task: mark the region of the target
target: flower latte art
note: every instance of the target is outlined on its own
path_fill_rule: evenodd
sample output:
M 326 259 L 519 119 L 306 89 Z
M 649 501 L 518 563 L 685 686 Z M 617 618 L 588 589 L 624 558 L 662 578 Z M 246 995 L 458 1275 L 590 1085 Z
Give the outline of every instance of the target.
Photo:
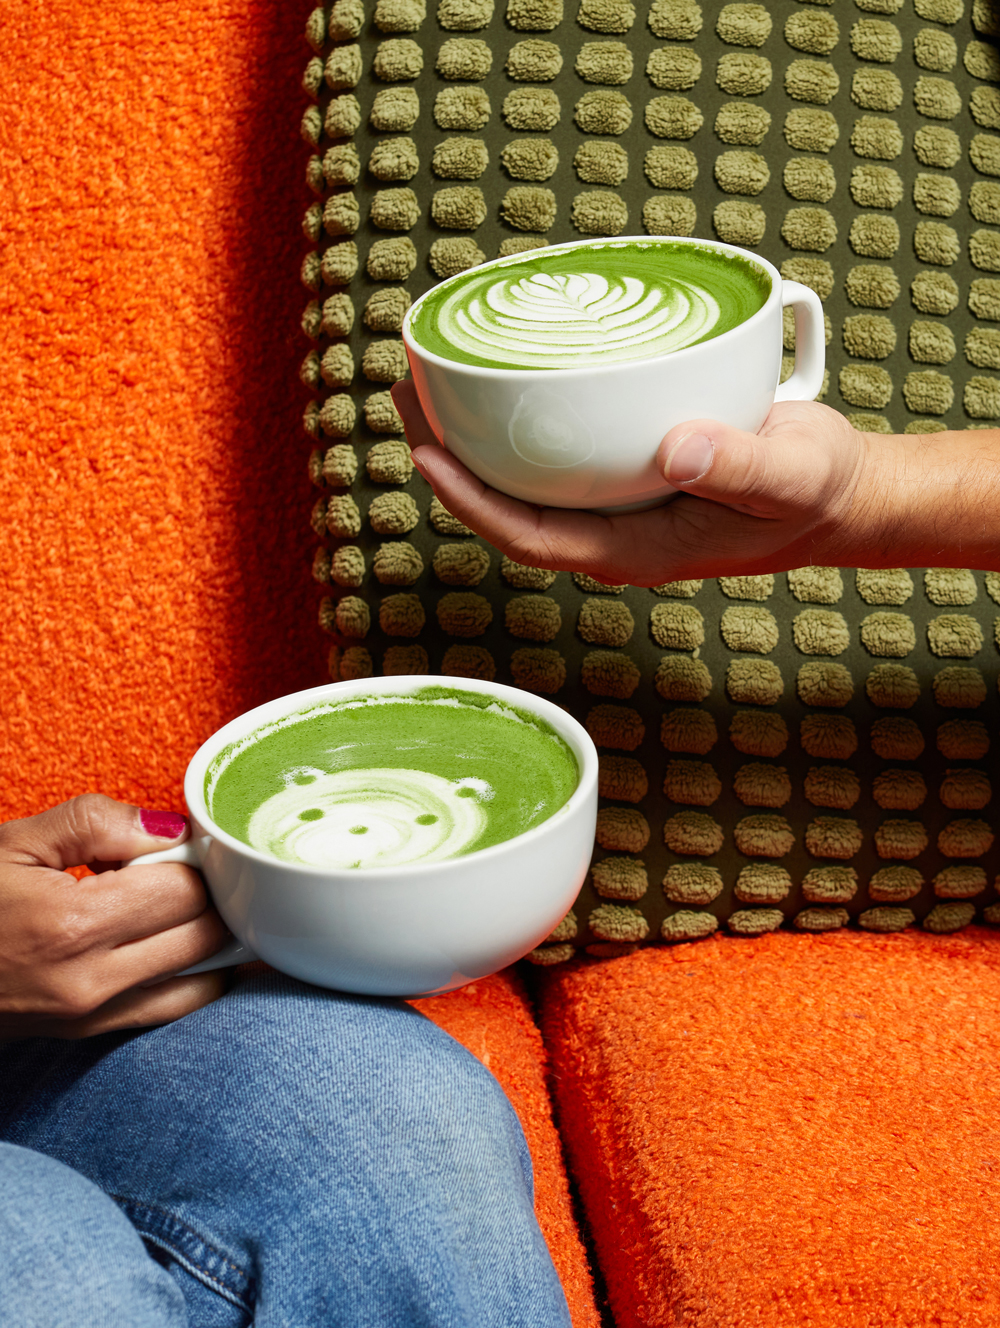
M 221 829 L 273 859 L 328 870 L 368 870 L 437 862 L 474 852 L 527 832 L 561 810 L 579 783 L 576 756 L 558 734 L 540 716 L 487 695 L 428 684 L 409 694 L 381 694 L 325 701 L 309 709 L 284 715 L 225 748 L 213 761 L 204 781 L 208 812 Z
M 630 240 L 561 246 L 487 264 L 443 283 L 421 300 L 411 313 L 410 333 L 424 348 L 443 357 L 475 365 L 527 369 L 573 368 L 590 363 L 644 359 L 673 352 L 724 333 L 752 316 L 767 301 L 770 278 L 748 258 L 696 244 Z
M 639 278 L 608 276 L 594 271 L 569 274 L 537 273 L 520 277 L 499 277 L 476 296 L 463 299 L 458 293 L 442 305 L 441 316 L 456 347 L 523 367 L 571 367 L 583 355 L 598 355 L 605 360 L 631 359 L 669 352 L 709 336 L 719 319 L 719 304 L 708 291 L 692 283 L 675 283 L 671 288 L 653 287 Z
M 321 774 L 305 785 L 293 782 L 260 805 L 249 820 L 248 839 L 251 846 L 280 859 L 333 869 L 396 866 L 403 863 L 432 862 L 467 852 L 483 831 L 486 818 L 480 800 L 488 801 L 493 791 L 481 780 L 450 781 L 425 771 L 398 769 L 363 769 Z

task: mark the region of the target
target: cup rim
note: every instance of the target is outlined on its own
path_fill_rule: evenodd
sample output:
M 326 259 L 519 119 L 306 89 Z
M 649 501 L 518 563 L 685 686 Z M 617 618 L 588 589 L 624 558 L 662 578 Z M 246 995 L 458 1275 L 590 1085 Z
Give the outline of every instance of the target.
M 219 841 L 232 850 L 259 863 L 313 879 L 328 878 L 359 883 L 390 880 L 403 874 L 417 878 L 453 872 L 464 863 L 485 861 L 511 851 L 512 845 L 528 845 L 550 832 L 590 800 L 598 780 L 598 752 L 588 732 L 572 715 L 544 697 L 501 683 L 439 675 L 393 675 L 326 684 L 281 696 L 244 712 L 214 732 L 197 750 L 187 765 L 184 781 L 185 800 L 192 817 L 210 838 Z M 548 722 L 570 746 L 580 768 L 578 783 L 567 801 L 542 823 L 511 838 L 465 854 L 428 863 L 415 863 L 355 870 L 325 868 L 279 859 L 260 851 L 219 827 L 208 811 L 203 790 L 209 764 L 227 744 L 273 720 L 326 699 L 341 699 L 373 692 L 406 694 L 433 686 L 492 695 L 531 712 Z
M 469 269 L 437 283 L 413 302 L 403 319 L 401 334 L 406 348 L 427 362 L 455 372 L 480 378 L 484 376 L 501 380 L 530 375 L 558 376 L 563 379 L 579 376 L 591 377 L 666 360 L 674 361 L 701 350 L 710 343 L 719 343 L 765 319 L 776 301 L 780 301 L 783 278 L 773 264 L 752 250 L 720 241 L 699 237 L 628 235 L 580 239 L 546 247 L 544 252 L 549 254 L 572 248 L 601 244 L 614 245 L 631 243 L 692 245 L 735 254 L 751 260 L 765 271 L 771 280 L 771 289 L 763 305 L 747 319 L 719 335 L 676 350 L 635 359 L 589 364 L 578 367 L 531 368 L 476 365 L 442 356 L 422 346 L 410 330 L 413 317 L 428 297 L 466 278 Z M 476 267 L 476 271 L 502 265 L 514 265 L 526 256 L 522 253 L 491 260 Z

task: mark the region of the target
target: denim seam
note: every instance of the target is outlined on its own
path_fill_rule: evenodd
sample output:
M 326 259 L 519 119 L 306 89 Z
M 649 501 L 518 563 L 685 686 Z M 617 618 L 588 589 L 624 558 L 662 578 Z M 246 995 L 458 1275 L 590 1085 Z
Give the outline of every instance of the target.
M 111 1195 L 143 1239 L 159 1247 L 176 1259 L 187 1271 L 209 1288 L 250 1314 L 254 1306 L 247 1295 L 252 1291 L 254 1279 L 203 1238 L 200 1234 L 168 1211 L 152 1207 L 118 1195 Z M 229 1277 L 213 1272 L 199 1261 L 207 1253 L 213 1257 L 221 1270 L 229 1270 Z

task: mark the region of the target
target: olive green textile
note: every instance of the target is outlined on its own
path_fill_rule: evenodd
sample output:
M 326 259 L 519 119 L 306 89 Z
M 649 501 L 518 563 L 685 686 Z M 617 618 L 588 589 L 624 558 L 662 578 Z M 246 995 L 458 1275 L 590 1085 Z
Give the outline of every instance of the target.
M 304 219 L 308 406 L 321 624 L 331 635 L 333 677 L 412 671 L 490 676 L 548 694 L 590 726 L 603 757 L 602 818 L 594 869 L 571 918 L 534 957 L 540 962 L 707 934 L 716 926 L 750 934 L 787 922 L 810 931 L 855 924 L 882 931 L 917 924 L 945 932 L 992 915 L 997 870 L 989 745 L 998 735 L 997 581 L 979 572 L 812 570 L 760 579 L 617 591 L 513 567 L 445 514 L 410 465 L 387 387 L 407 370 L 398 327 L 409 303 L 441 277 L 526 245 L 606 234 L 695 234 L 747 245 L 819 293 L 829 319 L 829 381 L 821 398 L 869 432 L 995 427 L 1000 419 L 1000 21 L 986 0 L 934 0 L 706 5 L 687 0 L 570 0 L 444 0 L 426 10 L 420 0 L 341 1 L 309 16 L 304 136 L 311 149 L 306 176 L 316 196 Z

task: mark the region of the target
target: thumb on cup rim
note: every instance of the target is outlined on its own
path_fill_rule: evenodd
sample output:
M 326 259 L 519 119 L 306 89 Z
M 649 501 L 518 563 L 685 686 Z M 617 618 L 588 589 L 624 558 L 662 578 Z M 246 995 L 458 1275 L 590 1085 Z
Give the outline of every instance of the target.
M 704 477 L 713 463 L 715 452 L 715 444 L 709 436 L 699 431 L 684 433 L 671 444 L 668 444 L 663 467 L 664 478 L 670 483 L 676 485 L 691 483 Z

